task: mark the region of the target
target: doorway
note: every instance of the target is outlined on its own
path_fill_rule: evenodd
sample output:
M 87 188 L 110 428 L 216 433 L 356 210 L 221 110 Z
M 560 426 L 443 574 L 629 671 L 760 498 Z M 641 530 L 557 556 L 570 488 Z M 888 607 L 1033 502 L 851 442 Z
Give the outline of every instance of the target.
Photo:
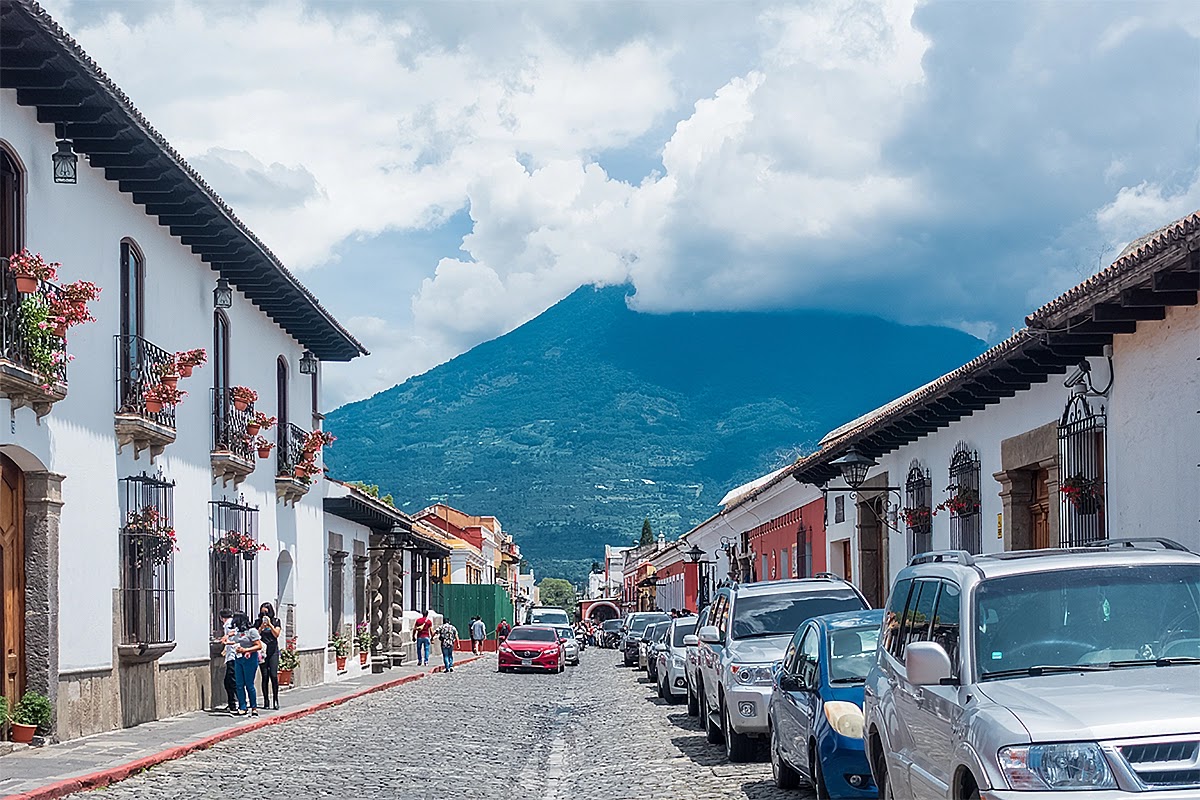
M 11 709 L 25 690 L 25 562 L 23 521 L 24 515 L 24 482 L 20 469 L 6 456 L 0 455 L 0 653 L 4 657 L 0 669 L 0 695 L 8 699 Z
M 1040 469 L 1029 473 L 1032 485 L 1029 511 L 1031 519 L 1032 545 L 1034 549 L 1045 549 L 1053 546 L 1051 533 L 1050 518 L 1049 471 L 1045 469 Z

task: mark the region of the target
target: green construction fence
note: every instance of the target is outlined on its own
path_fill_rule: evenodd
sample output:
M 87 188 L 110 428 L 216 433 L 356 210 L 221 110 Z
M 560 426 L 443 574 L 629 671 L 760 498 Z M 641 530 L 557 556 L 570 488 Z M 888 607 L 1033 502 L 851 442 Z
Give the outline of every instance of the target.
M 461 640 L 469 640 L 469 624 L 472 617 L 479 616 L 486 626 L 489 650 L 495 648 L 495 628 L 502 619 L 507 620 L 510 626 L 515 624 L 511 599 L 503 586 L 487 584 L 438 584 L 433 587 L 433 608 L 444 615 L 457 629 Z

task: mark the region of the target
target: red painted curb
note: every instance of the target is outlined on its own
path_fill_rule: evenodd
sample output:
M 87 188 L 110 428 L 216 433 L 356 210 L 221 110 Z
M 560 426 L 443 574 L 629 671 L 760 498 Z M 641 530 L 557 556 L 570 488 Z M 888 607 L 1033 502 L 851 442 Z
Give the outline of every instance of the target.
M 105 787 L 159 764 L 182 757 L 197 751 L 207 749 L 213 745 L 271 725 L 279 724 L 306 716 L 370 694 L 394 688 L 442 671 L 443 667 L 436 667 L 430 671 L 417 673 L 362 689 L 348 694 L 328 699 L 291 711 L 225 730 L 186 744 L 168 749 L 131 762 L 84 775 L 59 781 L 29 792 L 7 796 L 2 800 L 54 800 L 77 792 Z M 479 655 L 455 661 L 457 666 L 478 660 Z

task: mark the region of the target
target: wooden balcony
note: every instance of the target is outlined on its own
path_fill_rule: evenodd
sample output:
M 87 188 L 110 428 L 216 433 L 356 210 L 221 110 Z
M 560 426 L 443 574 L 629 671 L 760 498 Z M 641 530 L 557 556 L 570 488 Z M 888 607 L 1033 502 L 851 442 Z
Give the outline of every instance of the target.
M 158 411 L 148 411 L 145 395 L 146 390 L 159 384 L 162 376 L 173 373 L 175 368 L 174 355 L 139 336 L 116 335 L 114 339 L 117 361 L 115 425 L 119 452 L 127 445 L 133 445 L 135 460 L 144 451 L 149 451 L 152 462 L 176 437 L 175 406 L 165 405 Z
M 57 286 L 43 282 L 35 293 L 23 294 L 17 291 L 15 281 L 8 268 L 8 258 L 0 258 L 0 395 L 9 398 L 13 410 L 25 407 L 32 408 L 39 418 L 48 413 L 55 402 L 65 398 L 67 391 L 65 339 L 49 328 L 40 328 L 37 323 Z

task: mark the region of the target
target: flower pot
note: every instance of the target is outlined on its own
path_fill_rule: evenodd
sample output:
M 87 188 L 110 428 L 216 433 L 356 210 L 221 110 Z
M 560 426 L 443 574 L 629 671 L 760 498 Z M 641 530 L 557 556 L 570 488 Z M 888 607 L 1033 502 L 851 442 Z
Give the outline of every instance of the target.
M 346 667 L 347 656 L 336 656 L 337 670 L 340 671 L 344 671 Z
M 248 409 L 249 404 L 246 400 L 241 400 L 234 398 L 233 403 L 234 407 L 239 411 L 244 411 Z
M 260 459 L 267 459 L 270 457 L 272 448 L 268 447 L 258 448 L 258 454 Z
M 178 368 L 180 376 L 186 378 L 192 376 L 193 370 L 193 366 L 189 364 L 180 364 Z
M 160 379 L 161 384 L 173 390 L 177 389 L 177 384 L 179 379 L 178 375 L 169 374 L 171 375 L 163 375 Z
M 293 670 L 283 669 L 278 670 L 278 679 L 281 686 L 289 686 L 292 684 Z
M 254 560 L 258 552 L 251 550 L 241 552 L 243 560 L 249 562 Z
M 163 408 L 162 401 L 146 399 L 145 406 L 147 413 L 157 414 L 162 412 Z
M 261 428 L 260 424 L 254 423 L 247 423 L 246 433 L 248 437 L 253 437 L 257 436 Z
M 65 338 L 67 331 L 67 327 L 65 323 L 54 326 L 53 332 L 56 336 L 60 338 Z
M 27 294 L 36 292 L 39 285 L 39 279 L 33 276 L 23 275 L 15 275 L 16 288 L 18 292 Z
M 308 469 L 302 466 L 296 466 L 294 469 L 294 476 L 297 478 L 304 478 L 308 476 Z
M 362 651 L 359 653 L 360 659 L 360 665 L 365 667 L 367 665 L 369 654 L 367 651 Z
M 1097 498 L 1089 494 L 1082 494 L 1072 499 L 1073 504 L 1080 515 L 1087 516 L 1095 515 L 1098 510 Z
M 31 743 L 37 729 L 37 725 L 27 725 L 15 722 L 12 722 L 12 733 L 11 738 L 14 743 L 28 744 Z

